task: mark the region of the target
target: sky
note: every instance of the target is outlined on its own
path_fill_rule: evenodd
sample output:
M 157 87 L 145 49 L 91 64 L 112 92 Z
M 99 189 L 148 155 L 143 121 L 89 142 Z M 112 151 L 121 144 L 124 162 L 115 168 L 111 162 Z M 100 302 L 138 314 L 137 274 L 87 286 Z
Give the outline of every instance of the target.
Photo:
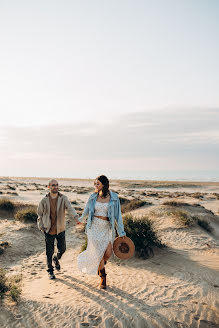
M 94 0 L 32 1 L 9 1 L 0 0 L 0 155 L 0 176 L 31 176 L 92 178 L 103 172 L 111 178 L 161 179 L 207 179 L 219 181 L 219 61 L 219 2 L 215 0 L 188 0 L 178 1 L 170 0 L 136 1 L 124 0 L 98 1 Z

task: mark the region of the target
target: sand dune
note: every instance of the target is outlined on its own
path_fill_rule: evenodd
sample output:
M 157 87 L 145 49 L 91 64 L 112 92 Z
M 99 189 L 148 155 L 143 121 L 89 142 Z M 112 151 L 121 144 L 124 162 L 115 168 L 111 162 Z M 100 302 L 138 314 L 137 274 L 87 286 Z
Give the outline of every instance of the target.
M 77 271 L 76 260 L 84 237 L 80 227 L 67 217 L 67 250 L 61 261 L 62 270 L 56 273 L 57 280 L 52 281 L 48 280 L 46 270 L 46 262 L 44 244 L 44 236 L 34 226 L 21 223 L 16 223 L 1 216 L 0 227 L 3 234 L 0 238 L 9 241 L 10 245 L 0 257 L 0 266 L 8 269 L 10 273 L 22 272 L 22 295 L 20 304 L 2 303 L 0 313 L 0 324 L 1 328 L 60 327 L 120 327 L 134 327 L 138 328 L 151 327 L 199 327 L 204 328 L 219 327 L 219 244 L 217 232 L 219 225 L 218 217 L 208 212 L 204 208 L 190 206 L 189 209 L 192 213 L 201 215 L 212 223 L 215 229 L 213 233 L 209 233 L 197 226 L 186 228 L 181 227 L 170 217 L 165 217 L 165 206 L 160 205 L 160 200 L 153 199 L 154 206 L 146 206 L 132 212 L 139 216 L 147 214 L 151 217 L 162 241 L 169 247 L 155 252 L 154 256 L 146 261 L 138 258 L 123 261 L 113 257 L 107 265 L 108 290 L 98 290 L 99 276 L 87 276 Z M 34 205 L 38 202 L 38 196 L 34 198 L 32 193 L 20 196 Z M 80 195 L 80 206 L 83 207 L 82 200 L 86 201 L 87 194 Z M 70 194 L 72 200 L 77 198 L 76 194 Z M 118 185 L 121 191 L 127 192 Z

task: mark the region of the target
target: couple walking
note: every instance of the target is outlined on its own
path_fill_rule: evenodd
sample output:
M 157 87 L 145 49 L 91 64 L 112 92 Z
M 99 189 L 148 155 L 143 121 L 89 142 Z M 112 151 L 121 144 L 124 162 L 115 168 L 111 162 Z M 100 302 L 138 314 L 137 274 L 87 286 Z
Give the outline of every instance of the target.
M 65 210 L 75 218 L 77 224 L 82 222 L 84 218 L 88 216 L 85 230 L 86 232 L 88 241 L 86 250 L 78 255 L 77 261 L 79 270 L 84 273 L 93 275 L 97 274 L 101 277 L 100 288 L 106 289 L 106 275 L 105 266 L 112 253 L 112 247 L 115 236 L 115 224 L 120 237 L 125 236 L 124 228 L 122 218 L 119 198 L 117 194 L 109 190 L 109 181 L 106 176 L 102 175 L 95 179 L 94 183 L 95 191 L 89 198 L 83 212 L 81 218 L 75 211 L 67 197 L 58 191 L 58 182 L 50 179 L 48 187 L 50 192 L 40 201 L 38 208 L 38 228 L 44 233 L 45 237 L 48 273 L 50 279 L 55 279 L 53 263 L 56 269 L 60 271 L 60 265 L 59 261 L 66 249 L 65 230 Z M 56 238 L 58 252 L 54 256 L 54 244 Z

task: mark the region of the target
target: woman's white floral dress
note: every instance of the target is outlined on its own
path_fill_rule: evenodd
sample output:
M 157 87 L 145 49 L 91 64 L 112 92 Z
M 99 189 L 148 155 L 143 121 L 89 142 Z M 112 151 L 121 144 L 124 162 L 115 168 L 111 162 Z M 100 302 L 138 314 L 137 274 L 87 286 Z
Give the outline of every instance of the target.
M 84 252 L 80 253 L 78 257 L 78 268 L 81 272 L 92 275 L 96 275 L 98 270 L 99 264 L 110 242 L 113 243 L 112 238 L 112 232 L 109 221 L 103 220 L 99 218 L 95 217 L 95 215 L 107 217 L 108 203 L 96 202 L 94 215 L 91 226 L 87 231 L 87 237 L 88 241 L 87 248 Z

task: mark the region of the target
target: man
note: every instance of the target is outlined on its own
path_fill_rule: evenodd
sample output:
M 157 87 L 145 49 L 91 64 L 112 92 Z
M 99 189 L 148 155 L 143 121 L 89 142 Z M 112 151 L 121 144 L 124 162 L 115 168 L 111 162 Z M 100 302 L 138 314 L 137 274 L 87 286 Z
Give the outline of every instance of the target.
M 65 231 L 65 209 L 67 209 L 69 214 L 73 216 L 78 224 L 78 218 L 79 216 L 71 205 L 71 204 L 67 197 L 58 191 L 58 183 L 55 179 L 51 179 L 48 184 L 49 192 L 40 202 L 37 210 L 38 216 L 37 222 L 39 230 L 41 230 L 45 235 L 46 249 L 48 272 L 50 279 L 55 279 L 52 262 L 53 261 L 57 270 L 60 270 L 60 265 L 59 260 L 63 254 L 66 250 Z M 54 250 L 54 242 L 56 238 L 57 244 L 58 253 L 53 258 Z

